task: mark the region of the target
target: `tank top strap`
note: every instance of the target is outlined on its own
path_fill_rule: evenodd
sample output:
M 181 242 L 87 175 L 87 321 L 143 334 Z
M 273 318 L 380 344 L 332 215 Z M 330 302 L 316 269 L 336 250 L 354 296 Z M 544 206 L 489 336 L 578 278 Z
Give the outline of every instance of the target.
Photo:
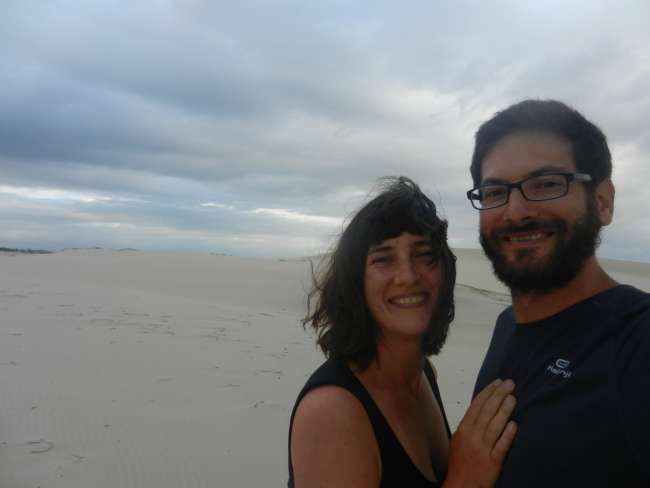
M 430 362 L 427 358 L 425 361 L 424 371 L 431 387 L 436 400 L 442 414 L 443 419 L 447 433 L 448 437 L 451 437 L 451 432 L 450 428 L 443 404 L 440 391 L 437 382 L 436 375 Z
M 321 386 L 329 385 L 338 386 L 347 390 L 353 394 L 362 404 L 369 418 L 379 445 L 384 445 L 388 440 L 387 432 L 390 432 L 390 428 L 378 407 L 365 388 L 343 361 L 334 359 L 329 359 L 318 368 L 307 381 L 297 398 L 291 417 L 290 425 L 292 426 L 297 408 L 304 396 L 312 390 Z M 291 453 L 289 446 L 289 454 Z

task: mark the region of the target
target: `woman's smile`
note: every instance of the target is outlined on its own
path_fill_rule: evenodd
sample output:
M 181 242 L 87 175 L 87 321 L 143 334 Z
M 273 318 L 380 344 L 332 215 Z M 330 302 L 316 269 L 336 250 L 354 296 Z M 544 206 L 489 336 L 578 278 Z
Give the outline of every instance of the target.
M 423 292 L 419 293 L 415 293 L 402 295 L 388 299 L 389 303 L 398 307 L 403 308 L 417 308 L 423 306 L 430 298 L 431 294 L 427 292 Z

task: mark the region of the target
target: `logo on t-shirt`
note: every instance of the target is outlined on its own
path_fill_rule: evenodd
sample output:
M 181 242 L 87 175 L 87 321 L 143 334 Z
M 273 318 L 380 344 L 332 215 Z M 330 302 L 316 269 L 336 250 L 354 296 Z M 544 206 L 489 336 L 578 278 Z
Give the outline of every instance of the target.
M 558 358 L 554 364 L 549 364 L 547 367 L 547 371 L 557 376 L 561 376 L 565 379 L 572 377 L 572 372 L 568 369 L 570 365 L 570 361 L 564 359 Z

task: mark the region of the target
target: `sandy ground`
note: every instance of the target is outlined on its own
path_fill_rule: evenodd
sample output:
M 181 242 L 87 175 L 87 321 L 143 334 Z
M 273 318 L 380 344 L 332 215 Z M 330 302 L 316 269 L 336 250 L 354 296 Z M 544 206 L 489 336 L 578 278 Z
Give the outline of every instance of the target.
M 63 252 L 49 255 L 0 255 L 0 488 L 231 487 L 284 486 L 286 482 L 286 449 L 289 414 L 298 390 L 323 357 L 313 344 L 313 335 L 298 324 L 305 307 L 305 288 L 309 286 L 309 265 L 300 261 L 264 261 L 212 255 L 164 255 L 96 250 Z M 506 291 L 493 277 L 480 251 L 460 250 L 456 318 L 443 353 L 434 359 L 445 404 L 452 425 L 456 425 L 468 404 L 475 377 L 488 343 L 494 318 L 510 302 Z M 616 278 L 650 291 L 650 265 L 608 261 L 606 265 Z

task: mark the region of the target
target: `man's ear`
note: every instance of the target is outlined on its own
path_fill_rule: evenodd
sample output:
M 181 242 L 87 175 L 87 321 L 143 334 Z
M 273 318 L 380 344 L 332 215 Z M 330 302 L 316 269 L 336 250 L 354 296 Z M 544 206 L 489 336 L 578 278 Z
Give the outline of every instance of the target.
M 595 190 L 596 208 L 600 221 L 603 226 L 610 224 L 613 218 L 614 208 L 615 189 L 611 178 L 607 178 L 598 185 Z

